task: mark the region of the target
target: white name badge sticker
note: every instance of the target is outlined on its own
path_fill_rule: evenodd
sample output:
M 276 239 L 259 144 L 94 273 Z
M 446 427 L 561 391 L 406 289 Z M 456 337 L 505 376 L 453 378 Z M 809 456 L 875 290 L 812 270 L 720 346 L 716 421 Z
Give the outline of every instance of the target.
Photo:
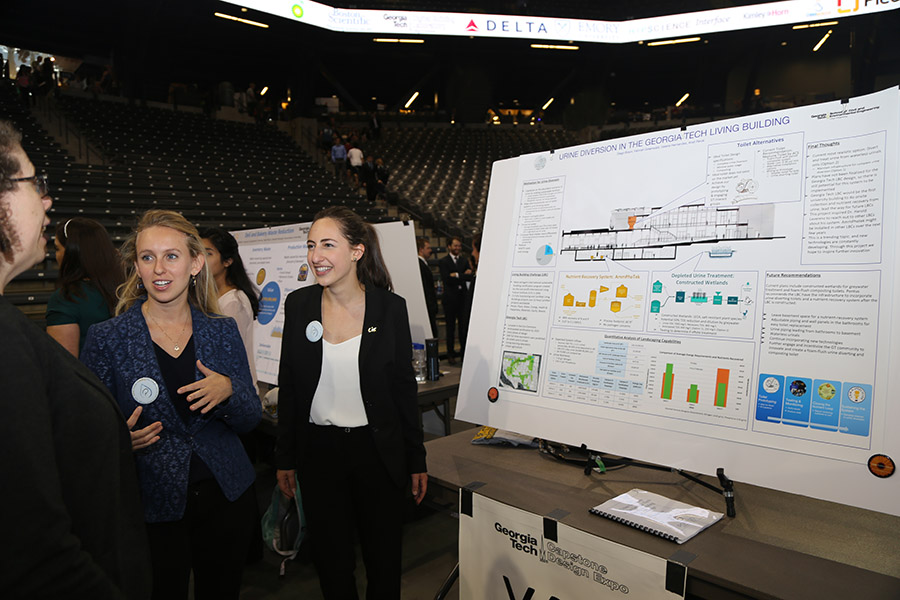
M 159 394 L 159 387 L 156 381 L 148 377 L 142 377 L 134 382 L 132 389 L 132 396 L 134 400 L 140 404 L 149 404 L 156 400 Z
M 322 337 L 324 330 L 323 325 L 319 321 L 315 320 L 309 323 L 306 329 L 306 336 L 309 341 L 314 342 L 318 342 Z

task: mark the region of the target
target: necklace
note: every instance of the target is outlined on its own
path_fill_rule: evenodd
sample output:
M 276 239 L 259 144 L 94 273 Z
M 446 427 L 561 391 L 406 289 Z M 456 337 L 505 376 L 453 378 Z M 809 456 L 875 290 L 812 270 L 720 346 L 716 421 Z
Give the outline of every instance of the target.
M 165 336 L 173 344 L 173 348 L 174 352 L 179 352 L 181 348 L 180 344 L 170 336 L 157 320 L 153 316 L 151 312 L 147 309 L 147 313 L 156 326 L 160 329 Z M 187 323 L 186 321 L 180 333 L 178 335 L 179 340 L 185 331 L 186 329 Z

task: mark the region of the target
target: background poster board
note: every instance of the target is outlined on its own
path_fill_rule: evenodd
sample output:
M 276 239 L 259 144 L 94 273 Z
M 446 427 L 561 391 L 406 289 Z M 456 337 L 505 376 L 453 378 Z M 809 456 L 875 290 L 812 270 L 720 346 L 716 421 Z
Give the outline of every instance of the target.
M 317 283 L 314 272 L 306 260 L 307 254 L 306 243 L 311 222 L 294 225 L 232 232 L 238 242 L 241 256 L 251 281 L 259 287 L 261 294 L 260 311 L 254 326 L 254 342 L 257 376 L 260 381 L 277 385 L 278 370 L 284 319 L 283 304 L 288 294 L 296 289 Z M 415 229 L 412 223 L 399 221 L 375 224 L 384 258 L 391 276 L 395 292 L 406 300 L 410 321 L 410 328 L 413 341 L 423 343 L 431 334 L 419 269 L 415 241 Z
M 873 95 L 527 155 L 494 164 L 482 252 L 456 418 L 707 474 L 723 466 L 731 479 L 900 515 L 900 476 L 878 478 L 868 469 L 872 455 L 900 456 L 900 339 L 900 304 L 895 302 L 898 248 L 898 152 L 900 96 L 896 87 Z M 486 400 L 491 386 L 500 389 L 497 403 Z

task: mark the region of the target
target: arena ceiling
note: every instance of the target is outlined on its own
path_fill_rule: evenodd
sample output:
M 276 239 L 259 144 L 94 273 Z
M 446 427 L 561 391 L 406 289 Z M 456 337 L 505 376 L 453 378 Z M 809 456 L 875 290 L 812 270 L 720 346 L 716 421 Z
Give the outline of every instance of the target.
M 372 35 L 336 33 L 251 11 L 241 15 L 270 24 L 266 30 L 216 18 L 214 12 L 237 12 L 237 6 L 213 0 L 88 0 L 81 2 L 16 0 L 0 6 L 0 44 L 114 63 L 122 78 L 134 81 L 157 97 L 173 81 L 206 85 L 231 80 L 240 89 L 251 80 L 283 94 L 291 86 L 295 96 L 339 96 L 349 110 L 370 110 L 377 102 L 393 108 L 404 101 L 412 90 L 422 88 L 425 105 L 432 105 L 436 91 L 440 108 L 446 97 L 488 87 L 493 105 L 541 106 L 549 97 L 572 97 L 583 90 L 602 89 L 604 98 L 621 106 L 665 106 L 689 89 L 696 100 L 717 101 L 735 64 L 753 65 L 761 56 L 772 60 L 808 54 L 823 32 L 813 29 L 797 31 L 785 26 L 708 35 L 699 43 L 657 49 L 638 44 L 581 44 L 577 53 L 530 49 L 528 41 L 456 37 L 431 37 L 418 46 L 374 43 Z M 754 4 L 759 2 L 717 0 L 614 2 L 586 0 L 513 0 L 505 2 L 423 1 L 402 3 L 403 8 L 435 10 L 435 4 L 451 11 L 574 17 L 620 20 L 672 14 L 674 6 L 685 12 Z M 853 56 L 866 81 L 856 82 L 860 91 L 880 73 L 900 73 L 900 9 L 877 15 L 842 19 L 817 57 Z M 330 2 L 343 8 L 400 8 L 400 2 Z

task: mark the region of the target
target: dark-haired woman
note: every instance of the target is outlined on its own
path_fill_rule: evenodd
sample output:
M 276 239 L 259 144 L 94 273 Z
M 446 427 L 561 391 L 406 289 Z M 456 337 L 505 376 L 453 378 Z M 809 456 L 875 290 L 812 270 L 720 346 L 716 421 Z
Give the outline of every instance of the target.
M 200 234 L 206 253 L 207 264 L 214 279 L 218 292 L 219 313 L 234 318 L 237 324 L 246 351 L 253 383 L 257 383 L 253 342 L 253 322 L 257 317 L 259 309 L 259 293 L 248 277 L 242 262 L 237 241 L 231 234 L 223 229 L 214 227 L 201 230 Z
M 119 256 L 105 228 L 95 220 L 77 217 L 58 223 L 55 236 L 56 258 L 59 269 L 58 289 L 52 294 L 48 302 L 46 322 L 48 334 L 74 355 L 78 357 L 87 335 L 88 328 L 92 325 L 109 319 L 114 311 L 116 303 L 116 289 L 124 280 L 124 273 Z
M 410 493 L 418 504 L 425 496 L 427 481 L 423 435 L 419 425 L 408 316 L 404 300 L 391 292 L 391 282 L 374 228 L 348 209 L 337 207 L 323 210 L 316 216 L 308 235 L 308 263 L 313 267 L 318 284 L 293 291 L 286 299 L 279 381 L 278 483 L 284 495 L 293 496 L 295 481 L 299 482 L 321 588 L 325 599 L 356 599 L 354 538 L 358 536 L 366 569 L 368 599 L 390 600 L 400 598 L 402 513 Z
M 0 595 L 5 599 L 74 598 L 142 600 L 149 597 L 150 577 L 146 535 L 143 523 L 130 436 L 123 416 L 105 387 L 90 371 L 31 322 L 16 306 L 2 296 L 11 280 L 44 258 L 46 247 L 44 227 L 50 222 L 45 213 L 51 206 L 46 176 L 38 173 L 21 146 L 21 135 L 7 122 L 0 120 L 0 341 L 0 483 Z

